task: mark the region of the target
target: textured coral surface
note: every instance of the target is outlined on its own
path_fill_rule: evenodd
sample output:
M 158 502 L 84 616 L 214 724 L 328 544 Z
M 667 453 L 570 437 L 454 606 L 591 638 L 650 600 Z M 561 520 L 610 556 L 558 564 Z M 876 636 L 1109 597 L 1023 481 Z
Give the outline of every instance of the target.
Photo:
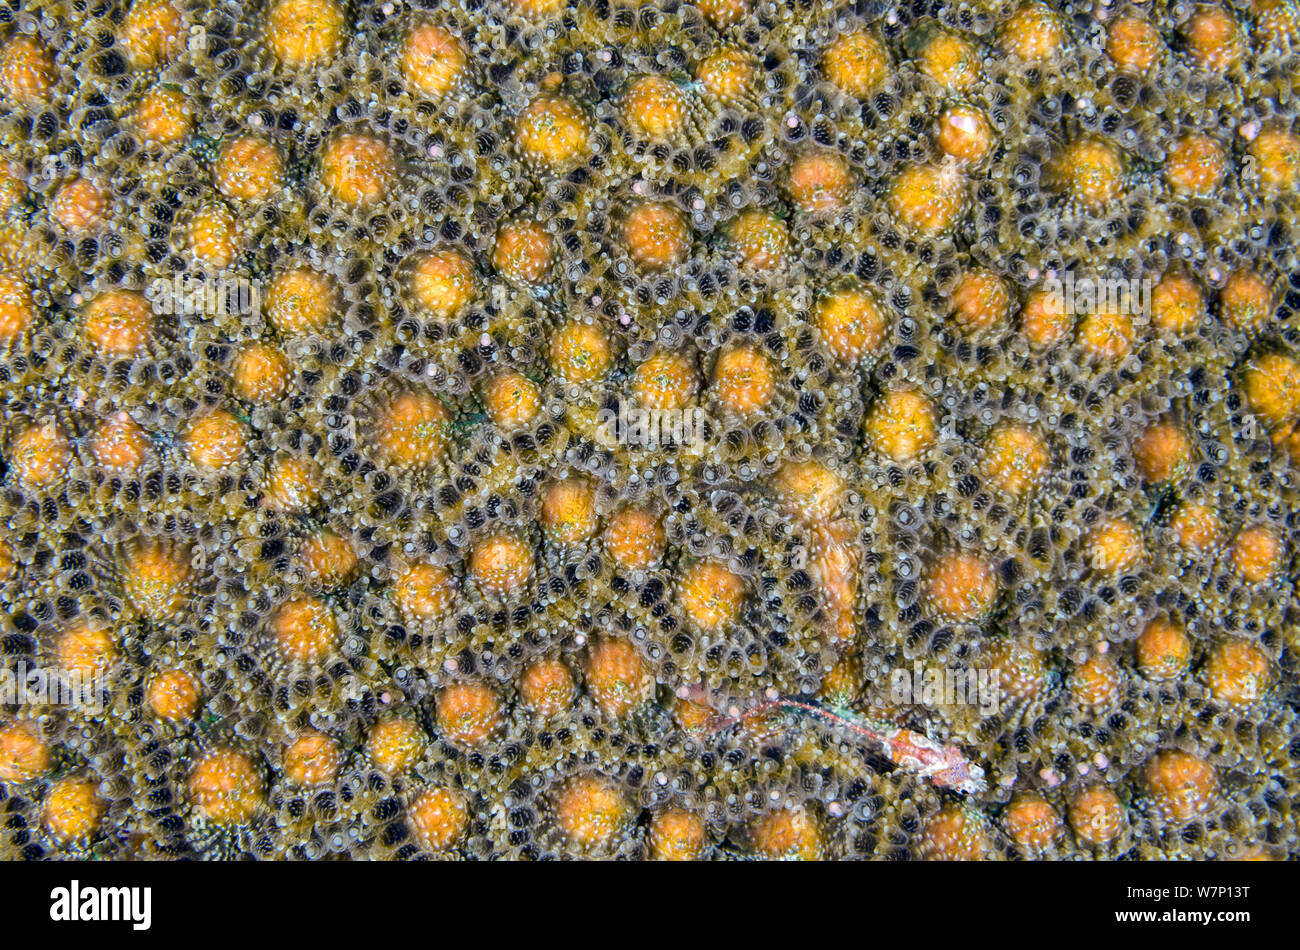
M 68 703 L 0 695 L 0 858 L 471 858 L 1283 859 L 1300 855 L 1296 560 L 1300 531 L 1300 273 L 1294 241 L 1300 198 L 1300 10 L 1293 0 L 1187 3 L 1086 0 L 697 0 L 0 0 L 0 656 L 5 668 L 91 676 L 97 690 Z M 990 687 L 980 695 L 899 695 L 898 682 L 929 670 Z M 1088 287 L 1132 289 L 1124 298 L 1092 300 Z

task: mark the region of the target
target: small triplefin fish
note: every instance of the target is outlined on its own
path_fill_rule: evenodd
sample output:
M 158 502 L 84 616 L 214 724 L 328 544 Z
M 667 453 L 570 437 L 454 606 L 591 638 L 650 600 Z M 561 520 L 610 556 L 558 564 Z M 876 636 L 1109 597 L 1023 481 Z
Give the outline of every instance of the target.
M 825 600 L 828 616 L 829 632 L 837 643 L 849 642 L 857 632 L 854 609 L 861 558 L 860 546 L 853 539 L 853 526 L 845 519 L 813 527 L 813 550 L 809 565 L 816 570 L 819 580 L 819 589 Z
M 982 793 L 987 787 L 984 770 L 966 757 L 960 748 L 954 745 L 944 745 L 919 732 L 883 723 L 873 723 L 846 711 L 838 711 L 791 698 L 779 697 L 761 703 L 738 715 L 727 717 L 716 722 L 712 732 L 720 732 L 770 712 L 786 712 L 820 721 L 834 728 L 842 728 L 877 748 L 896 766 L 930 780 L 934 785 L 966 794 Z

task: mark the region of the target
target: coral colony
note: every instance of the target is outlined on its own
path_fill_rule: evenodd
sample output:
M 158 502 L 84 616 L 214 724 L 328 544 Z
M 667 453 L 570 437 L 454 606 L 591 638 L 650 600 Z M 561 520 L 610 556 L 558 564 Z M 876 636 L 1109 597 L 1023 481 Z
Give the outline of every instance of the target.
M 841 2 L 834 0 L 259 0 L 0 0 L 0 661 L 0 858 L 1293 858 L 1300 855 L 1296 563 L 1300 504 L 1300 296 L 1294 232 L 1300 201 L 1300 9 L 1290 0 L 1174 4 L 1120 0 Z

